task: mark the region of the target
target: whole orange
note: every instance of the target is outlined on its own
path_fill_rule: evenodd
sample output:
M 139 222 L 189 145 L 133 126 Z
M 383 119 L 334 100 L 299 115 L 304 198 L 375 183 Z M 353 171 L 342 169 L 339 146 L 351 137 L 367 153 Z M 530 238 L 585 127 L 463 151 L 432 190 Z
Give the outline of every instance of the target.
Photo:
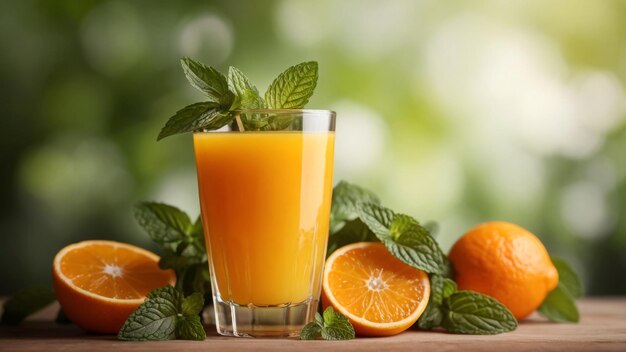
M 456 242 L 449 253 L 449 257 L 455 270 L 455 278 L 459 289 L 479 292 L 495 298 L 506 306 L 518 320 L 525 318 L 539 307 L 549 292 L 558 285 L 558 273 L 546 249 L 542 243 L 535 235 L 521 227 L 510 223 L 493 221 L 481 224 L 471 229 Z

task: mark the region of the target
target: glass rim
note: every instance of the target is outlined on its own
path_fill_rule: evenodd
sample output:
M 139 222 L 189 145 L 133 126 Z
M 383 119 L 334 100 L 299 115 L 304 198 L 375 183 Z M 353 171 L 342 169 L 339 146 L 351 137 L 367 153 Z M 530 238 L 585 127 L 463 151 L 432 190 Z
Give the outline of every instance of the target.
M 320 109 L 278 109 L 260 108 L 258 109 L 239 109 L 232 111 L 236 114 L 249 113 L 272 114 L 297 114 L 324 115 L 336 116 L 336 112 L 332 110 Z

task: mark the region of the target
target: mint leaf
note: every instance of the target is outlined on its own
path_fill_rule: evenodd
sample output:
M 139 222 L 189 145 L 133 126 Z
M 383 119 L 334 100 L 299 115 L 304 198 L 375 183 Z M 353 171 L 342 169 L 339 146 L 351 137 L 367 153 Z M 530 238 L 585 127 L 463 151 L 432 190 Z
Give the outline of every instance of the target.
M 177 319 L 176 330 L 176 338 L 183 340 L 199 340 L 201 341 L 206 339 L 206 333 L 200 319 L 199 315 L 195 315 L 191 316 L 182 316 Z
M 395 217 L 395 213 L 389 209 L 372 202 L 360 204 L 358 207 L 358 211 L 359 217 L 381 241 L 390 237 L 390 233 L 389 230 Z
M 552 291 L 548 295 L 538 310 L 538 312 L 552 321 L 564 323 L 574 323 L 578 322 L 580 318 L 579 313 L 574 300 L 567 290 L 564 287 L 560 282 L 559 285 Z
M 187 214 L 174 206 L 155 202 L 140 202 L 134 208 L 134 215 L 137 222 L 146 232 L 154 242 L 169 248 L 175 248 L 185 238 L 186 232 L 191 226 L 191 222 Z
M 457 284 L 453 280 L 434 274 L 430 274 L 431 291 L 430 300 L 438 304 L 442 304 L 444 299 L 447 298 L 457 291 Z
M 324 325 L 321 331 L 323 340 L 340 340 L 355 339 L 355 332 L 349 320 L 342 314 L 336 311 L 330 306 L 323 312 Z
M 181 290 L 187 295 L 197 292 L 203 294 L 210 291 L 210 282 L 204 236 L 201 220 L 199 216 L 195 222 L 191 223 L 189 216 L 178 208 L 165 204 L 153 202 L 141 202 L 136 205 L 134 211 L 137 222 L 148 234 L 154 242 L 162 246 L 165 253 L 160 257 L 159 266 L 163 269 L 172 269 L 176 271 L 176 288 Z
M 238 69 L 231 66 L 228 73 L 228 86 L 231 92 L 235 94 L 235 99 L 230 109 L 232 110 L 239 109 L 256 109 L 265 107 L 265 102 L 260 96 L 256 87 L 251 84 L 246 76 Z
M 203 340 L 206 336 L 198 315 L 203 308 L 199 301 L 203 297 L 198 293 L 185 298 L 180 291 L 171 286 L 166 286 L 154 290 L 148 295 L 147 300 L 132 313 L 119 331 L 118 336 L 120 340 L 136 341 L 182 339 Z
M 583 286 L 579 277 L 565 261 L 559 258 L 552 257 L 552 261 L 557 269 L 559 276 L 559 282 L 557 287 L 549 293 L 540 307 L 539 306 L 538 312 L 552 321 L 557 322 L 578 322 L 580 318 L 578 310 L 575 303 L 575 298 L 583 296 Z
M 573 298 L 579 298 L 583 296 L 583 287 L 581 279 L 579 277 L 569 264 L 562 259 L 557 257 L 551 257 L 552 261 L 558 272 L 559 276 L 559 285 Z
M 167 122 L 158 135 L 157 141 L 169 136 L 181 133 L 190 132 L 200 129 L 215 130 L 220 128 L 230 123 L 233 118 L 228 112 L 224 112 L 222 107 L 218 103 L 206 101 L 208 102 L 201 102 L 189 105 L 178 111 Z
M 323 319 L 321 324 L 317 321 L 311 322 L 304 326 L 300 334 L 300 340 L 316 340 L 322 338 L 321 332 L 323 325 Z M 316 316 L 322 316 L 318 313 L 316 313 Z
M 303 340 L 309 340 L 321 338 L 325 340 L 340 340 L 355 339 L 355 332 L 349 320 L 342 314 L 338 312 L 335 312 L 333 308 L 329 306 L 323 313 L 323 316 L 317 313 L 314 321 L 306 325 L 301 332 L 300 338 Z
M 377 196 L 372 192 L 359 186 L 341 180 L 333 189 L 332 196 L 332 202 L 330 218 L 331 228 L 331 234 L 337 231 L 348 221 L 353 220 L 358 217 L 358 205 L 361 203 L 370 203 L 379 204 L 380 202 Z
M 331 255 L 335 250 L 351 243 L 364 242 L 378 242 L 378 239 L 374 233 L 358 218 L 348 222 L 337 232 L 329 236 L 328 242 L 327 257 Z
M 420 317 L 417 322 L 417 326 L 421 329 L 426 330 L 431 330 L 441 325 L 443 318 L 443 314 L 441 306 L 429 301 L 427 306 L 423 313 Z
M 359 208 L 360 219 L 374 232 L 378 238 L 396 258 L 411 266 L 429 273 L 440 274 L 446 276 L 450 276 L 450 265 L 448 259 L 426 229 L 410 216 L 402 214 L 396 214 L 389 209 L 379 205 L 370 203 L 364 203 Z
M 317 83 L 318 75 L 318 65 L 316 61 L 306 62 L 290 67 L 278 76 L 271 84 L 265 94 L 265 99 L 269 108 L 274 109 L 295 109 L 302 108 L 307 104 L 309 99 L 312 95 Z
M 470 291 L 459 291 L 444 299 L 443 303 L 444 316 L 442 325 L 448 332 L 464 334 L 497 334 L 515 330 L 517 326 L 517 321 L 510 311 L 503 305 L 495 299 L 485 295 Z
M 55 295 L 53 290 L 49 288 L 34 287 L 22 290 L 18 292 L 6 301 L 3 306 L 3 313 L 1 319 L 1 324 L 14 325 L 18 325 L 27 317 L 51 304 L 55 299 Z
M 194 236 L 199 236 L 203 238 L 204 238 L 204 234 L 201 216 L 198 216 L 192 226 L 187 232 L 190 234 Z
M 228 83 L 224 75 L 212 67 L 206 66 L 199 62 L 187 57 L 181 59 L 181 65 L 186 76 L 191 85 L 203 93 L 208 97 L 208 102 L 214 103 L 217 106 L 228 108 L 232 103 L 235 95 L 229 91 Z
M 185 298 L 183 302 L 181 307 L 183 315 L 195 315 L 199 314 L 204 306 L 204 299 L 202 294 L 198 292 L 194 292 L 193 294 Z
M 443 299 L 448 297 L 458 290 L 456 283 L 450 279 L 434 274 L 430 274 L 430 285 L 431 289 L 430 296 L 427 306 L 424 312 L 417 322 L 418 327 L 425 330 L 429 330 L 434 328 L 440 326 L 443 320 L 443 314 L 442 307 Z
M 443 281 L 442 294 L 442 298 L 444 299 L 450 296 L 457 291 L 457 284 L 452 280 L 448 278 L 441 277 L 437 275 L 435 275 Z
M 181 292 L 170 286 L 166 286 L 154 290 L 149 294 L 147 300 L 141 305 L 131 314 L 118 333 L 118 338 L 122 340 L 140 341 L 149 340 L 168 340 L 176 338 L 176 324 L 178 315 L 181 311 L 181 305 L 183 300 L 183 296 Z

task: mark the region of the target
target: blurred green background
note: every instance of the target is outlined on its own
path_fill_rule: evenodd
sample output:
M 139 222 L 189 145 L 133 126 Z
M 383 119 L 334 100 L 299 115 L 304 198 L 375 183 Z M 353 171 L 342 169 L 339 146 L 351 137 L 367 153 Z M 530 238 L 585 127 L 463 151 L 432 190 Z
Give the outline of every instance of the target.
M 445 250 L 465 231 L 481 221 L 501 219 L 517 223 L 536 233 L 552 253 L 569 259 L 584 277 L 588 294 L 626 294 L 626 1 L 484 1 L 346 0 L 290 1 L 22 0 L 0 2 L 0 107 L 2 115 L 0 133 L 0 294 L 7 294 L 25 286 L 49 284 L 52 258 L 62 246 L 84 239 L 115 239 L 151 248 L 147 238 L 133 221 L 131 207 L 137 200 L 158 200 L 176 205 L 196 216 L 198 204 L 191 138 L 185 134 L 156 143 L 157 132 L 177 108 L 202 99 L 185 81 L 177 60 L 188 55 L 226 71 L 229 64 L 243 69 L 263 92 L 273 77 L 290 65 L 307 60 L 320 61 L 320 82 L 309 107 L 337 110 L 338 115 L 335 180 L 345 179 L 376 190 L 389 207 L 441 224 L 439 237 Z

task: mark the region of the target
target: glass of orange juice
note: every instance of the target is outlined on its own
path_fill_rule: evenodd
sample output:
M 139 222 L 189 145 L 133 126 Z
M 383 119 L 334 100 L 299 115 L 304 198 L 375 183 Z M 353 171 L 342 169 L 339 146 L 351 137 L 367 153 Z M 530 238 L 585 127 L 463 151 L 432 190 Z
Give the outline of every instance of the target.
M 194 133 L 194 145 L 202 216 L 209 258 L 217 332 L 222 335 L 245 337 L 296 337 L 307 323 L 313 320 L 319 301 L 322 272 L 328 239 L 333 170 L 335 113 L 327 110 L 247 110 L 236 112 L 234 123 L 217 131 L 198 131 Z M 245 130 L 241 121 L 258 122 L 259 130 Z

